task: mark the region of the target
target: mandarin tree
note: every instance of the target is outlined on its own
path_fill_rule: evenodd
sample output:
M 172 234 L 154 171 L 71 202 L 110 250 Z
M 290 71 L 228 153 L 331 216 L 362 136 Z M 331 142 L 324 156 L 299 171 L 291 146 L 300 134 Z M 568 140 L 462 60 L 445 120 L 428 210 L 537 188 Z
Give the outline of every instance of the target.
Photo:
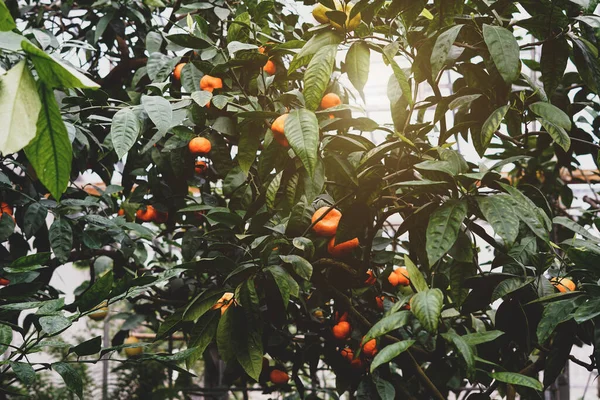
M 597 1 L 361 0 L 354 2 L 323 0 L 313 5 L 316 24 L 292 12 L 300 4 L 247 0 L 46 3 L 0 0 L 0 338 L 0 398 L 29 396 L 41 374 L 53 370 L 80 399 L 86 396 L 80 365 L 105 359 L 124 382 L 115 393 L 140 398 L 185 398 L 217 384 L 223 389 L 297 393 L 300 398 L 334 398 L 347 391 L 361 398 L 445 399 L 449 397 L 538 399 L 556 381 L 569 359 L 596 372 L 600 355 L 600 236 L 596 230 L 600 202 L 573 190 L 571 185 L 596 181 L 600 134 L 600 64 L 598 60 L 600 17 L 594 14 Z M 381 79 L 376 61 L 387 71 L 385 83 L 391 114 L 386 122 L 368 118 L 368 90 Z M 99 335 L 83 341 L 58 341 L 88 316 L 108 325 L 108 347 Z M 90 271 L 74 293 L 62 293 L 53 279 L 58 268 L 73 263 Z M 571 348 L 585 344 L 594 350 L 588 361 L 571 358 Z M 38 358 L 32 354 L 57 350 L 58 356 Z M 196 375 L 201 364 L 206 371 L 204 384 Z M 584 161 L 596 172 L 579 171 Z

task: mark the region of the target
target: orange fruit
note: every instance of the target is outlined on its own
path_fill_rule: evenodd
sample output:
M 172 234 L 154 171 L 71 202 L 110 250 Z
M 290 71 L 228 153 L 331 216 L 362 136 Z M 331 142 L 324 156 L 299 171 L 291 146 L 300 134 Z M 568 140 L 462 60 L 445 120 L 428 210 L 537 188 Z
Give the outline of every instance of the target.
M 108 310 L 107 301 L 104 301 L 98 305 L 93 309 L 94 311 L 88 314 L 88 317 L 93 320 L 98 321 L 103 320 L 106 316 L 108 314 Z
M 284 371 L 282 371 L 278 369 L 273 369 L 270 374 L 270 381 L 277 385 L 280 385 L 288 383 L 289 379 L 289 375 Z
M 394 287 L 398 285 L 406 286 L 410 285 L 409 274 L 406 268 L 405 267 L 401 267 L 391 272 L 388 278 L 389 283 Z
M 345 321 L 348 321 L 348 312 L 345 312 L 340 316 L 338 312 L 336 312 L 335 315 L 335 319 L 337 323 Z
M 340 352 L 341 355 L 350 362 L 354 359 L 354 355 L 353 351 L 349 348 L 343 348 Z
M 208 168 L 208 166 L 206 162 L 202 161 L 196 161 L 195 166 L 195 173 L 197 174 L 201 174 L 205 172 Z
M 373 270 L 369 269 L 368 271 L 367 269 L 366 275 L 368 276 L 366 280 L 363 282 L 367 285 L 374 285 L 376 282 L 376 278 L 374 275 Z
M 234 294 L 231 292 L 227 292 L 223 294 L 223 295 L 211 308 L 211 310 L 220 309 L 221 311 L 221 315 L 223 315 L 228 308 L 233 304 L 235 303 L 235 300 L 233 300 Z
M 263 67 L 264 72 L 265 72 L 270 75 L 274 75 L 276 72 L 276 66 L 274 62 L 270 60 L 268 60 L 266 64 Z
M 359 246 L 359 242 L 358 238 L 354 238 L 348 241 L 337 244 L 335 244 L 335 237 L 332 237 L 328 244 L 327 248 L 330 255 L 334 257 L 340 257 L 347 254 L 351 253 L 353 249 Z
M 201 89 L 206 91 L 213 92 L 214 89 L 221 89 L 223 86 L 222 79 L 217 77 L 213 77 L 209 75 L 205 75 L 201 78 L 200 83 L 200 87 Z
M 188 148 L 191 153 L 195 155 L 204 155 L 210 152 L 212 147 L 211 142 L 207 139 L 203 137 L 194 137 L 188 144 Z
M 334 336 L 334 337 L 340 340 L 343 340 L 350 336 L 351 330 L 351 325 L 346 321 L 342 321 L 338 323 L 332 328 L 332 332 Z
M 376 339 L 372 339 L 363 345 L 362 353 L 366 355 L 364 356 L 370 357 L 374 357 L 378 350 L 377 349 L 377 344 Z
M 187 64 L 185 63 L 180 63 L 176 65 L 174 69 L 173 75 L 176 80 L 180 80 L 181 78 L 181 72 L 184 67 Z
M 129 348 L 124 348 L 124 352 L 128 357 L 132 357 L 140 355 L 143 351 L 143 347 L 127 347 Z M 129 336 L 129 337 L 125 339 L 123 343 L 126 344 L 132 344 L 139 343 L 139 341 L 136 337 L 132 336 Z
M 560 292 L 566 292 L 575 291 L 576 289 L 576 285 L 571 279 L 565 278 L 555 277 L 550 279 L 552 285 L 556 287 L 559 291 Z
M 279 142 L 283 147 L 289 147 L 289 143 L 285 136 L 284 129 L 285 121 L 289 114 L 283 114 L 275 119 L 271 126 L 271 129 L 273 133 L 275 140 Z
M 258 49 L 258 51 L 260 54 L 264 54 L 266 51 L 265 47 L 264 46 L 260 46 Z
M 120 216 L 125 216 L 125 210 L 121 208 L 118 211 L 117 215 Z
M 337 94 L 333 93 L 327 93 L 322 99 L 320 104 L 320 108 L 322 109 L 326 109 L 340 105 L 342 102 L 340 98 Z
M 328 212 L 330 207 L 324 206 L 315 211 L 312 217 L 312 224 L 316 221 L 324 215 L 326 215 L 320 220 L 311 228 L 320 236 L 335 236 L 342 215 L 341 212 L 336 209 L 332 209 Z
M 356 369 L 361 369 L 363 366 L 362 361 L 360 358 L 356 358 L 356 359 L 351 360 L 351 366 Z
M 384 310 L 384 299 L 387 297 L 382 295 L 383 296 L 378 296 L 375 298 L 377 305 L 378 309 L 383 310 Z M 389 298 L 388 296 L 388 298 L 391 302 L 395 302 L 395 299 L 393 298 Z
M 8 279 L 4 278 L 0 278 L 0 286 L 5 286 L 9 285 L 10 281 Z
M 156 216 L 156 210 L 152 205 L 148 205 L 145 209 L 141 209 L 137 210 L 136 215 L 136 216 L 140 221 L 145 222 L 150 222 L 154 220 Z
M 5 202 L 1 202 L 0 205 L 0 215 L 4 213 L 6 213 L 11 216 L 13 215 L 13 210 L 11 206 L 7 203 Z

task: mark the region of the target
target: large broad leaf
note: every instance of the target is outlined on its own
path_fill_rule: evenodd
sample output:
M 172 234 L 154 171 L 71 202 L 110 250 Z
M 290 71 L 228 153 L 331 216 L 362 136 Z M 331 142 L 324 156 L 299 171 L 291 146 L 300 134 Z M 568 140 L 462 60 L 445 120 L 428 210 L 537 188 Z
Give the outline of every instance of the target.
M 432 213 L 427 227 L 426 236 L 426 247 L 429 263 L 432 265 L 447 253 L 452 247 L 458 237 L 458 233 L 462 223 L 467 215 L 467 203 L 463 200 L 448 200 L 442 206 Z
M 411 313 L 408 311 L 400 311 L 383 318 L 377 322 L 368 332 L 363 338 L 362 343 L 366 343 L 372 339 L 382 336 L 392 331 L 400 328 L 406 325 L 410 318 Z
M 492 227 L 497 235 L 500 236 L 509 247 L 514 243 L 518 234 L 519 226 L 519 219 L 512 208 L 511 204 L 506 199 L 504 195 L 491 195 L 493 196 L 480 197 L 476 197 L 479 207 L 485 218 Z
M 571 37 L 573 44 L 573 60 L 582 79 L 588 88 L 597 94 L 600 90 L 599 83 L 600 81 L 600 64 L 598 60 L 598 53 L 596 47 L 585 39 L 573 35 Z
M 540 391 L 544 389 L 540 381 L 534 378 L 517 373 L 509 372 L 498 372 L 490 374 L 491 377 L 499 381 L 510 384 L 515 385 L 527 387 Z
M 69 349 L 69 354 L 73 352 L 79 356 L 83 356 L 92 355 L 100 352 L 102 345 L 102 336 L 97 336 L 93 338 L 85 341 L 76 346 Z
M 545 305 L 542 317 L 537 327 L 536 333 L 539 343 L 543 345 L 559 324 L 573 318 L 572 311 L 576 308 L 576 303 L 570 299 L 569 300 L 552 302 Z
M 155 125 L 158 130 L 158 132 L 164 134 L 171 127 L 173 114 L 171 106 L 168 100 L 160 96 L 147 96 L 143 95 L 141 98 L 141 103 L 149 117 Z
M 518 43 L 512 32 L 502 27 L 483 24 L 483 36 L 494 63 L 498 71 L 506 83 L 510 84 L 519 78 L 521 68 L 520 55 L 520 51 Z
M 7 325 L 3 324 L 0 324 L 0 352 L 4 353 L 7 349 L 9 344 L 11 344 L 13 336 L 13 332 L 11 327 Z
M 297 255 L 290 255 L 286 256 L 279 256 L 283 262 L 291 264 L 295 273 L 302 278 L 306 280 L 310 280 L 313 272 L 313 268 L 311 264 L 304 258 Z
M 73 238 L 72 229 L 68 221 L 63 218 L 57 218 L 52 224 L 49 230 L 49 238 L 51 247 L 56 256 L 61 262 L 65 262 L 68 260 L 73 244 Z
M 483 149 L 487 149 L 495 132 L 497 131 L 501 123 L 509 109 L 509 105 L 505 105 L 493 111 L 483 124 L 481 131 L 481 143 Z
M 529 105 L 530 110 L 534 112 L 537 115 L 557 126 L 558 126 L 566 130 L 570 130 L 572 125 L 571 121 L 568 115 L 563 111 L 559 108 L 555 106 L 550 103 L 544 102 L 537 102 Z
M 62 331 L 71 326 L 72 322 L 67 318 L 61 315 L 52 315 L 50 316 L 44 316 L 39 319 L 39 323 L 43 331 L 47 334 L 51 336 L 56 334 Z
M 442 69 L 448 57 L 452 46 L 456 39 L 463 25 L 459 25 L 452 26 L 452 27 L 440 34 L 436 40 L 430 59 L 433 80 L 435 80 Z
M 571 140 L 568 134 L 563 127 L 556 125 L 551 122 L 541 118 L 541 123 L 548 133 L 552 138 L 563 150 L 568 151 L 571 145 Z
M 219 321 L 219 317 L 220 311 L 214 311 L 206 314 L 198 320 L 191 332 L 190 335 L 189 347 L 197 349 L 186 359 L 186 367 L 189 369 L 197 360 L 201 358 L 205 350 L 215 337 Z
M 420 292 L 413 296 L 410 303 L 412 313 L 416 316 L 427 331 L 434 333 L 437 331 L 440 315 L 443 305 L 443 294 L 440 289 L 430 289 Z
M 0 76 L 0 122 L 0 151 L 4 156 L 17 152 L 27 145 L 35 136 L 36 132 L 36 125 L 41 105 L 35 81 L 25 61 L 21 61 L 5 74 Z
M 334 65 L 337 51 L 337 45 L 328 45 L 320 49 L 312 58 L 305 72 L 304 77 L 305 87 L 303 92 L 306 106 L 309 110 L 317 110 L 330 80 Z
M 86 311 L 99 304 L 106 299 L 112 289 L 113 281 L 113 271 L 109 271 L 95 281 L 93 285 L 83 293 L 78 301 L 78 304 L 80 311 Z
M 10 12 L 6 6 L 3 1 L 0 1 L 0 31 L 10 31 L 16 28 L 16 26 L 15 22 L 10 13 Z
M 38 116 L 36 137 L 25 148 L 25 152 L 40 180 L 57 200 L 66 189 L 70 178 L 72 155 L 72 148 L 64 121 L 62 119 L 59 107 L 52 90 L 44 85 L 40 85 L 40 97 L 42 101 L 42 107 Z
M 75 69 L 60 61 L 53 58 L 45 52 L 35 46 L 30 42 L 26 41 L 22 41 L 21 45 L 23 50 L 27 53 L 29 57 L 33 62 L 37 73 L 41 81 L 50 87 L 71 88 L 85 88 L 96 89 L 100 86 Z
M 571 219 L 567 217 L 556 217 L 552 220 L 553 224 L 558 224 L 563 226 L 569 229 L 585 238 L 600 244 L 600 239 L 592 234 L 591 231 L 585 228 L 577 223 Z
M 119 158 L 123 158 L 135 143 L 140 132 L 141 128 L 139 120 L 135 113 L 129 108 L 125 108 L 118 111 L 114 116 L 111 125 L 111 131 L 110 133 L 114 149 Z
M 291 62 L 288 71 L 289 74 L 293 73 L 300 67 L 309 63 L 315 53 L 325 46 L 334 44 L 336 45 L 340 43 L 342 39 L 339 34 L 332 31 L 326 31 L 313 36 L 294 57 Z
M 549 239 L 548 232 L 551 228 L 551 223 L 545 213 L 541 210 L 528 198 L 519 190 L 509 185 L 499 182 L 499 184 L 511 195 L 505 199 L 511 202 L 514 211 L 517 216 L 531 229 L 533 233 L 541 239 L 547 242 Z
M 408 271 L 410 278 L 411 285 L 414 287 L 417 292 L 428 290 L 428 286 L 421 272 L 410 258 L 406 254 L 404 257 L 405 265 Z
M 64 382 L 68 389 L 75 393 L 80 399 L 83 399 L 83 382 L 80 374 L 74 367 L 69 364 L 61 362 L 52 364 L 52 369 L 58 373 L 62 377 Z
M 542 50 L 540 62 L 540 66 L 542 74 L 541 79 L 547 96 L 551 98 L 553 93 L 561 82 L 568 62 L 570 49 L 565 37 L 546 40 L 542 46 Z
M 413 105 L 412 93 L 410 84 L 408 79 L 404 71 L 400 67 L 395 60 L 384 52 L 383 53 L 383 58 L 391 65 L 394 75 L 402 92 L 403 97 L 407 101 L 409 105 Z
M 24 385 L 29 386 L 35 382 L 35 377 L 36 373 L 31 364 L 26 362 L 11 362 L 10 364 L 14 373 L 17 377 Z
M 414 340 L 405 340 L 387 346 L 382 349 L 375 357 L 372 362 L 370 369 L 371 373 L 379 366 L 389 362 L 402 353 L 410 348 L 415 342 Z
M 597 317 L 600 313 L 600 298 L 594 298 L 589 300 L 585 303 L 579 306 L 577 310 L 574 315 L 575 321 L 580 324 L 593 318 Z
M 494 331 L 479 332 L 463 335 L 461 337 L 469 346 L 474 346 L 492 341 L 505 334 L 504 332 L 497 330 L 492 330 Z
M 350 81 L 359 92 L 364 97 L 363 89 L 367 82 L 370 68 L 370 49 L 366 42 L 360 41 L 353 44 L 348 51 L 345 61 L 347 74 Z
M 475 352 L 472 346 L 465 341 L 462 337 L 453 332 L 442 334 L 445 339 L 451 341 L 455 346 L 463 358 L 466 364 L 467 368 L 467 373 L 470 377 L 474 373 L 475 369 Z
M 318 121 L 316 115 L 311 111 L 304 109 L 298 109 L 290 112 L 288 117 L 285 122 L 284 129 L 285 135 L 294 152 L 302 162 L 310 177 L 314 176 L 316 165 L 318 160 L 319 132 Z

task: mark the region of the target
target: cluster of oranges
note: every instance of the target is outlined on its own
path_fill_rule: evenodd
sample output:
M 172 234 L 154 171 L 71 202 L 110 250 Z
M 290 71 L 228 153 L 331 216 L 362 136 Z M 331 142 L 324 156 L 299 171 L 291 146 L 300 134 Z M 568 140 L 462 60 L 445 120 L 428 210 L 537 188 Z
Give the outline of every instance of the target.
M 354 352 L 350 347 L 345 346 L 341 349 L 340 353 L 350 364 L 354 369 L 362 369 L 364 359 L 372 359 L 378 352 L 376 339 L 373 339 L 361 344 L 362 348 L 361 353 L 361 357 L 356 357 Z M 352 327 L 348 320 L 348 313 L 346 312 L 339 316 L 336 312 L 336 317 L 337 323 L 333 326 L 332 331 L 333 336 L 340 341 L 344 341 L 350 337 L 352 332 Z
M 325 237 L 331 237 L 328 243 L 327 249 L 330 255 L 334 257 L 341 257 L 350 253 L 359 246 L 359 241 L 357 237 L 344 242 L 336 244 L 335 237 L 342 215 L 340 211 L 330 207 L 321 207 L 312 215 L 312 229 L 317 235 Z
M 139 209 L 136 213 L 136 217 L 139 221 L 143 222 L 147 222 L 164 223 L 168 220 L 168 212 L 164 212 L 157 210 L 153 205 L 148 205 L 143 209 Z

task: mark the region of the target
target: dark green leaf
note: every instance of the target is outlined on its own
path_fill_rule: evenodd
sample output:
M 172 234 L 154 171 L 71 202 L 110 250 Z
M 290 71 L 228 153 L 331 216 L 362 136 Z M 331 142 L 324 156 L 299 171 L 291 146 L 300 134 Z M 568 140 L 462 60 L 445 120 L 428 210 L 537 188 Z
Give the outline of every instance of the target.
M 83 293 L 78 301 L 79 311 L 88 311 L 99 304 L 108 297 L 113 285 L 113 271 L 109 271 L 95 281 L 91 287 Z
M 101 352 L 102 342 L 102 336 L 97 336 L 85 341 L 76 346 L 69 349 L 69 354 L 73 352 L 79 356 L 86 356 L 95 354 Z
M 498 71 L 506 83 L 510 84 L 519 78 L 521 67 L 519 45 L 512 32 L 502 27 L 483 24 L 483 36 L 494 63 Z
M 443 294 L 440 289 L 430 289 L 420 292 L 413 296 L 411 303 L 411 311 L 419 320 L 425 329 L 431 333 L 435 333 L 438 327 L 439 319 L 443 305 Z
M 292 264 L 294 271 L 302 278 L 306 280 L 310 280 L 313 270 L 312 266 L 307 260 L 302 257 L 295 255 L 290 255 L 286 256 L 280 256 L 281 260 L 286 263 Z
M 314 113 L 305 109 L 298 109 L 290 112 L 288 117 L 285 121 L 284 129 L 285 135 L 291 147 L 302 162 L 310 177 L 314 176 L 316 166 L 318 159 L 319 137 L 319 132 L 318 121 Z
M 35 381 L 35 377 L 36 373 L 31 364 L 23 362 L 11 362 L 10 364 L 14 373 L 21 382 L 26 386 L 32 385 Z
M 334 66 L 337 50 L 337 44 L 334 44 L 325 46 L 318 50 L 312 58 L 304 74 L 304 90 L 303 92 L 307 109 L 314 111 L 319 107 L 322 98 L 329 83 Z
M 43 331 L 50 336 L 54 335 L 62 331 L 71 326 L 72 322 L 67 318 L 61 315 L 53 315 L 49 316 L 44 316 L 39 319 L 39 323 Z
M 83 399 L 83 382 L 81 376 L 77 370 L 73 368 L 70 364 L 60 362 L 52 364 L 52 369 L 61 375 L 68 389 L 73 392 L 81 399 Z
M 52 224 L 49 230 L 49 238 L 51 247 L 55 255 L 61 262 L 65 262 L 68 260 L 73 244 L 73 232 L 70 223 L 64 218 L 57 218 Z
M 509 109 L 509 105 L 505 105 L 493 111 L 483 124 L 481 131 L 481 143 L 483 148 L 486 149 L 489 145 L 494 134 L 499 128 L 501 123 Z
M 514 385 L 517 385 L 527 387 L 534 389 L 538 391 L 542 391 L 543 389 L 541 382 L 534 378 L 517 373 L 509 372 L 497 372 L 489 375 L 493 378 L 499 381 Z
M 448 200 L 439 208 L 432 213 L 427 227 L 426 240 L 426 246 L 429 263 L 432 265 L 445 255 L 453 246 L 458 236 L 459 231 L 463 221 L 467 215 L 467 203 L 462 200 Z
M 349 50 L 345 58 L 346 70 L 350 81 L 362 95 L 364 87 L 367 82 L 370 68 L 370 49 L 366 42 L 362 41 L 353 43 Z
M 414 340 L 405 340 L 387 346 L 382 349 L 375 357 L 372 362 L 370 368 L 371 374 L 379 366 L 389 362 L 402 353 L 410 348 L 415 342 Z
M 401 328 L 407 324 L 410 318 L 411 313 L 408 311 L 400 311 L 385 317 L 372 326 L 371 328 L 363 338 L 361 343 L 366 343 L 372 339 L 377 338 L 397 329 Z
M 494 230 L 495 233 L 502 238 L 509 247 L 514 243 L 517 237 L 519 228 L 519 220 L 517 216 L 513 211 L 511 204 L 505 199 L 504 195 L 494 195 L 483 197 L 480 196 L 476 197 L 479 207 L 485 218 L 490 224 Z
M 135 113 L 129 108 L 125 108 L 118 111 L 114 116 L 111 125 L 111 129 L 110 133 L 114 149 L 119 158 L 123 158 L 135 143 L 140 132 L 141 128 L 139 120 Z
M 435 80 L 442 69 L 448 57 L 452 46 L 456 39 L 463 25 L 458 24 L 451 27 L 439 35 L 434 45 L 430 60 L 432 72 L 432 78 Z
M 10 12 L 6 6 L 3 1 L 0 1 L 0 31 L 10 31 L 16 28 L 16 26 L 15 22 L 10 13 Z
M 546 40 L 542 46 L 542 50 L 540 64 L 542 74 L 541 78 L 547 96 L 551 98 L 556 89 L 561 82 L 568 62 L 570 49 L 565 37 L 553 38 Z

